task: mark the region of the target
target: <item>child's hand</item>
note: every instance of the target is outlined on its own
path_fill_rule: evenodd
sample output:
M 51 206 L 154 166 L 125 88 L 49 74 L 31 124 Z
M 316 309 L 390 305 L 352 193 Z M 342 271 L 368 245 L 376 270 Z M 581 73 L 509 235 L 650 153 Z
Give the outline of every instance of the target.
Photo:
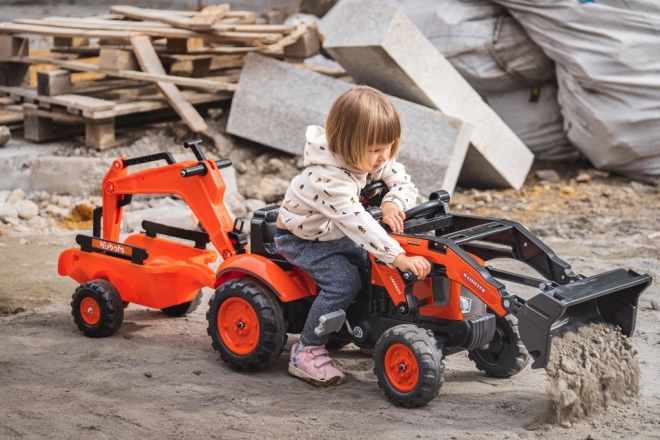
M 415 256 L 409 257 L 404 254 L 400 254 L 393 260 L 393 265 L 402 272 L 409 270 L 419 279 L 422 280 L 430 273 L 432 267 L 430 262 L 426 258 L 419 256 Z
M 392 232 L 398 233 L 399 232 L 403 232 L 403 223 L 405 219 L 405 215 L 394 202 L 386 202 L 381 206 L 381 210 L 383 215 L 382 222 L 391 228 Z

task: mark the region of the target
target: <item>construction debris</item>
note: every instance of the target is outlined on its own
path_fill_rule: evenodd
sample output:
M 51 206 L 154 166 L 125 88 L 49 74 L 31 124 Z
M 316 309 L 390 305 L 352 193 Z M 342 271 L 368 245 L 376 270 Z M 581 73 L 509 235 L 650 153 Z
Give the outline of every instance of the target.
M 208 109 L 232 98 L 246 52 L 261 52 L 284 58 L 284 48 L 294 44 L 294 61 L 320 50 L 315 23 L 301 23 L 295 26 L 259 24 L 253 12 L 231 11 L 228 4 L 209 6 L 198 12 L 143 9 L 131 6 L 111 6 L 109 15 L 82 18 L 48 17 L 40 20 L 17 19 L 10 23 L 0 23 L 0 111 L 0 123 L 17 123 L 17 116 L 22 115 L 26 140 L 40 142 L 84 133 L 86 145 L 100 149 L 112 148 L 131 139 L 119 139 L 115 126 L 143 122 L 156 116 L 166 116 L 171 107 L 195 134 L 207 130 L 202 114 Z M 48 51 L 30 51 L 28 41 L 23 35 L 39 35 L 53 37 L 53 45 Z M 91 44 L 89 39 L 98 39 L 98 43 Z
M 304 133 L 308 125 L 324 125 L 332 104 L 340 95 L 355 85 L 255 54 L 249 54 L 242 72 L 238 90 L 233 98 L 226 132 L 296 155 L 301 154 L 304 143 Z M 432 191 L 442 189 L 453 192 L 472 131 L 471 126 L 432 109 L 397 98 L 390 97 L 399 114 L 403 129 L 399 157 L 415 180 L 422 194 L 426 195 Z
M 454 68 L 398 8 L 380 2 L 365 2 L 338 3 L 339 9 L 326 36 L 323 46 L 347 71 L 357 82 L 373 86 L 387 93 L 439 110 L 445 115 L 470 123 L 475 128 L 470 139 L 471 143 L 458 182 L 465 186 L 508 187 L 520 189 L 535 157 L 516 135 L 482 99 Z
M 11 137 L 11 134 L 9 128 L 3 125 L 4 126 L 0 126 L 0 146 L 1 146 L 8 142 L 8 141 Z

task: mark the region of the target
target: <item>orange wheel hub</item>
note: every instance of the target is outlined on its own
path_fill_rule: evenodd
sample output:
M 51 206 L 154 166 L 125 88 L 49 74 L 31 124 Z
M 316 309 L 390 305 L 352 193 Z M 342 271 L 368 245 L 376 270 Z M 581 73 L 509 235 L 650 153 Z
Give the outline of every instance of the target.
M 217 326 L 220 337 L 227 348 L 236 355 L 246 355 L 252 352 L 258 345 L 260 331 L 258 318 L 253 308 L 246 300 L 237 297 L 233 297 L 224 301 L 220 308 L 217 319 Z
M 99 322 L 101 315 L 100 307 L 96 300 L 90 297 L 85 297 L 80 304 L 80 314 L 82 319 L 87 325 L 94 326 Z
M 387 350 L 384 361 L 384 370 L 388 380 L 397 391 L 406 393 L 412 391 L 417 385 L 419 377 L 419 370 L 417 361 L 414 354 L 409 347 L 400 343 L 396 343 L 391 345 Z

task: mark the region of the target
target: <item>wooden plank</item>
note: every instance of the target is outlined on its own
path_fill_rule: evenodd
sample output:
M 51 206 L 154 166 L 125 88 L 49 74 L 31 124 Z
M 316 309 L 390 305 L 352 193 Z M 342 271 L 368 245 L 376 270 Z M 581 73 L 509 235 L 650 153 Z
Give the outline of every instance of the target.
M 70 112 L 75 114 L 79 112 L 86 113 L 91 113 L 104 110 L 109 110 L 115 107 L 114 102 L 99 99 L 86 96 L 70 94 L 54 96 L 48 96 L 38 95 L 37 90 L 32 88 L 0 86 L 0 92 L 8 93 L 12 96 L 17 96 L 22 98 L 27 101 L 43 103 L 49 105 L 56 105 L 64 107 Z
M 270 52 L 277 51 L 282 49 L 286 46 L 293 44 L 302 36 L 307 32 L 311 30 L 316 32 L 317 28 L 316 23 L 307 23 L 303 22 L 298 25 L 295 31 L 286 36 L 274 44 L 269 45 L 261 48 L 265 51 Z
M 135 71 L 102 69 L 97 65 L 84 63 L 80 62 L 57 59 L 50 57 L 27 57 L 13 56 L 11 57 L 0 57 L 0 61 L 9 61 L 15 63 L 38 64 L 49 64 L 75 71 L 92 72 L 102 73 L 114 77 L 139 80 L 154 83 L 161 82 L 169 82 L 181 86 L 211 91 L 236 91 L 238 87 L 234 84 L 227 84 L 219 82 L 196 78 L 189 78 Z
M 208 128 L 202 117 L 195 109 L 183 96 L 177 87 L 173 83 L 157 82 L 157 86 L 167 99 L 174 109 L 181 117 L 193 132 L 203 132 Z M 160 61 L 148 37 L 144 36 L 131 37 L 131 42 L 134 52 L 143 71 L 162 75 L 166 75 L 165 70 Z
M 227 30 L 228 25 L 220 24 L 215 27 L 215 22 L 223 17 L 229 10 L 229 5 L 216 5 L 216 8 L 204 8 L 208 11 L 205 15 L 204 11 L 198 13 L 191 17 L 187 17 L 168 11 L 145 9 L 132 6 L 121 6 L 117 5 L 110 8 L 111 12 L 135 19 L 149 20 L 161 22 L 181 29 L 207 31 L 212 30 Z
M 220 4 L 204 7 L 200 12 L 200 13 L 190 18 L 189 28 L 192 30 L 210 30 L 218 20 L 222 19 L 230 10 L 230 4 Z
M 77 21 L 76 27 L 65 27 L 55 26 L 56 23 L 51 23 L 40 20 L 24 19 L 18 19 L 11 23 L 0 23 L 0 33 L 22 33 L 60 37 L 71 37 L 130 40 L 133 35 L 146 35 L 164 38 L 201 38 L 206 41 L 217 42 L 239 42 L 250 44 L 259 42 L 268 43 L 279 40 L 282 35 L 273 33 L 225 32 L 197 32 L 174 28 L 158 28 L 129 30 L 109 29 L 103 30 L 92 24 L 87 24 L 82 20 Z
M 245 62 L 245 55 L 226 55 L 224 56 L 213 56 L 209 69 L 211 71 L 224 69 L 231 68 L 242 67 Z

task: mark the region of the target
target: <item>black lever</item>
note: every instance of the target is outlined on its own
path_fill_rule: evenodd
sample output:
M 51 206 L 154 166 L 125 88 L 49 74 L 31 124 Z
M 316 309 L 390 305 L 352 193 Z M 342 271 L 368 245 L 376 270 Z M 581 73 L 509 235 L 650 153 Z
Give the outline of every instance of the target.
M 206 159 L 206 158 L 202 151 L 201 150 L 201 146 L 202 140 L 200 139 L 194 139 L 196 140 L 185 141 L 182 145 L 186 148 L 190 148 L 197 159 L 198 161 L 202 161 Z
M 189 167 L 183 168 L 180 173 L 182 177 L 189 177 L 197 175 L 202 175 L 202 176 L 206 175 L 208 171 L 207 167 L 205 163 L 199 163 L 199 164 Z

